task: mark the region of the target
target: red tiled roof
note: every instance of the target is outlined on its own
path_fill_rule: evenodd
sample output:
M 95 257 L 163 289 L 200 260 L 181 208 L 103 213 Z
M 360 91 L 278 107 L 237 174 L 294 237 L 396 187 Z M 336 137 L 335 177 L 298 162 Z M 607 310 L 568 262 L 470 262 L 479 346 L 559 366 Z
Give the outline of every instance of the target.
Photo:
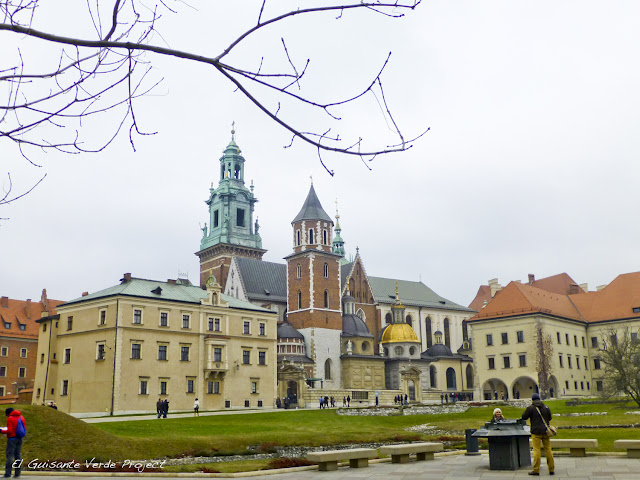
M 39 326 L 36 321 L 42 317 L 42 312 L 47 310 L 47 315 L 55 315 L 55 307 L 64 302 L 56 300 L 49 300 L 46 296 L 46 290 L 44 290 L 40 302 L 16 300 L 5 297 L 0 298 L 0 336 L 20 338 L 37 338 Z M 20 330 L 20 325 L 25 325 L 24 330 Z M 5 328 L 5 323 L 10 324 L 9 328 Z
M 551 292 L 559 294 L 567 295 L 571 294 L 571 285 L 578 285 L 567 273 L 563 273 L 537 280 L 532 283 L 532 286 Z M 580 293 L 583 293 L 581 289 Z
M 593 322 L 623 319 L 633 317 L 640 317 L 640 312 L 634 313 L 633 308 L 640 308 L 640 272 L 619 275 L 605 288 L 598 292 L 579 293 L 570 295 L 551 292 L 535 286 L 525 285 L 515 282 L 510 283 L 483 309 L 468 321 L 484 320 L 491 318 L 501 318 L 529 313 L 539 312 L 574 320 Z M 556 286 L 567 283 L 568 276 L 556 282 Z
M 480 311 L 485 304 L 485 302 L 490 302 L 492 298 L 491 295 L 491 289 L 489 285 L 481 285 L 479 288 L 475 298 L 469 305 L 469 308 L 474 309 L 472 310 Z

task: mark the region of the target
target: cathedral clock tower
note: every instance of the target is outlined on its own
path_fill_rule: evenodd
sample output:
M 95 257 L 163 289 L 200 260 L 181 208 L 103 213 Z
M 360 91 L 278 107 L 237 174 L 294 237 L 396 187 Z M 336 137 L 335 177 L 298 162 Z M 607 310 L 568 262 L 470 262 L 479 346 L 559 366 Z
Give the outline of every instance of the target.
M 244 166 L 245 160 L 235 140 L 235 131 L 232 129 L 232 138 L 220 159 L 220 174 L 218 188 L 211 186 L 209 198 L 205 201 L 209 209 L 209 222 L 204 225 L 200 248 L 196 254 L 200 260 L 200 286 L 205 285 L 207 279 L 211 273 L 224 289 L 232 255 L 260 259 L 266 251 L 262 249 L 262 245 L 257 216 L 254 222 L 254 207 L 257 200 L 253 193 L 253 182 L 248 189 L 244 181 Z

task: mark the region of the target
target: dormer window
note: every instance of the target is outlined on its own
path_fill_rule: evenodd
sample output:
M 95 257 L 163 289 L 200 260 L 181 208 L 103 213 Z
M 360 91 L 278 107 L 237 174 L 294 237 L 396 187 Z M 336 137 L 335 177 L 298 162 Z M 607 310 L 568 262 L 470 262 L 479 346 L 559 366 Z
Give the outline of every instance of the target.
M 11 323 L 6 321 L 4 321 L 3 324 L 4 324 L 4 328 L 6 329 L 10 329 L 11 327 Z

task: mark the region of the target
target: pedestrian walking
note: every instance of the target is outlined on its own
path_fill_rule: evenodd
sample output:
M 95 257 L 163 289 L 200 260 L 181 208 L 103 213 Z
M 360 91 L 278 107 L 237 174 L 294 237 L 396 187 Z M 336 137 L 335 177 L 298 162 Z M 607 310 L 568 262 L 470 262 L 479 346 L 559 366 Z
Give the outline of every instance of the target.
M 199 401 L 197 397 L 194 402 L 194 416 L 199 416 Z
M 20 411 L 10 407 L 4 411 L 7 418 L 7 427 L 2 429 L 1 433 L 7 435 L 6 458 L 5 471 L 4 477 L 11 477 L 12 468 L 15 464 L 14 477 L 20 477 L 21 471 L 21 450 L 24 436 L 26 435 L 26 422 Z
M 350 406 L 351 397 L 349 396 L 347 396 L 347 407 L 351 407 Z
M 545 453 L 548 470 L 550 475 L 554 475 L 554 461 L 549 436 L 549 423 L 551 422 L 552 416 L 550 409 L 542 402 L 538 393 L 532 394 L 532 404 L 526 408 L 521 418 L 530 421 L 531 429 L 530 427 L 534 456 L 533 469 L 528 474 L 538 476 L 539 474 L 541 459 L 541 443 L 542 443 Z
M 159 398 L 156 405 L 157 407 L 157 418 L 161 418 L 161 417 L 163 413 L 163 402 L 161 398 Z

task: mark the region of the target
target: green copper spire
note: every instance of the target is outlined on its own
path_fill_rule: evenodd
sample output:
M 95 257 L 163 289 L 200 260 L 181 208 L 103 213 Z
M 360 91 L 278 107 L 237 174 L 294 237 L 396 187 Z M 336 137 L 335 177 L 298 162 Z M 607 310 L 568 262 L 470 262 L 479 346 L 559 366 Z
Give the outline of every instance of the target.
M 332 249 L 333 253 L 341 255 L 344 258 L 345 255 L 344 242 L 340 234 L 341 232 L 341 228 L 339 222 L 340 217 L 338 212 L 337 201 L 336 199 L 336 221 L 334 231 L 335 233 L 332 244 L 333 248 Z
M 232 137 L 220 158 L 220 173 L 219 184 L 217 188 L 211 186 L 209 199 L 205 201 L 209 208 L 209 229 L 206 225 L 202 228 L 203 234 L 201 242 L 201 250 L 219 244 L 228 244 L 261 249 L 261 238 L 258 233 L 259 227 L 257 217 L 254 224 L 254 206 L 257 201 L 253 193 L 253 182 L 250 189 L 245 186 L 244 179 L 244 166 L 245 160 L 235 140 L 235 129 L 231 129 Z

